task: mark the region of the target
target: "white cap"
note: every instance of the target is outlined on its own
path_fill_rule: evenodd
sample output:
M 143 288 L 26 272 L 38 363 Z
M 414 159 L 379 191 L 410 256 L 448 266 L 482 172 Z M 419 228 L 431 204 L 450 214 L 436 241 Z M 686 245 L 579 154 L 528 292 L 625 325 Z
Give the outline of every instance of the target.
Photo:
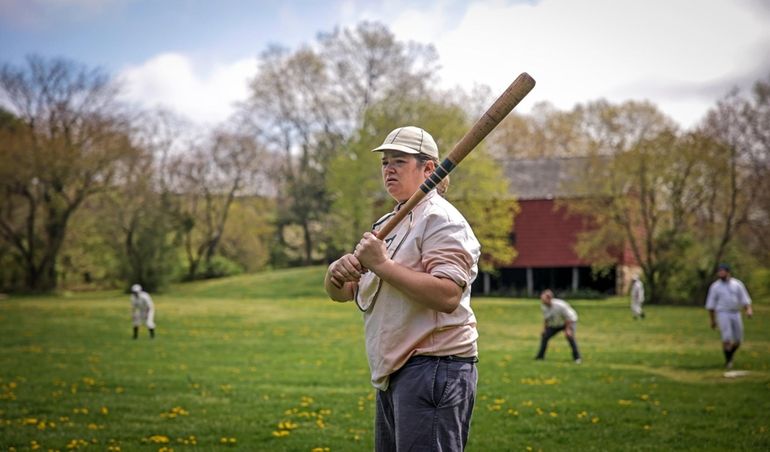
M 142 291 L 142 289 L 141 285 L 137 284 L 135 284 L 131 286 L 131 292 L 137 293 Z
M 437 145 L 432 136 L 426 131 L 420 128 L 413 126 L 404 126 L 396 129 L 390 132 L 382 145 L 372 150 L 374 152 L 389 150 L 393 150 L 411 154 L 424 154 L 438 160 L 439 156 Z

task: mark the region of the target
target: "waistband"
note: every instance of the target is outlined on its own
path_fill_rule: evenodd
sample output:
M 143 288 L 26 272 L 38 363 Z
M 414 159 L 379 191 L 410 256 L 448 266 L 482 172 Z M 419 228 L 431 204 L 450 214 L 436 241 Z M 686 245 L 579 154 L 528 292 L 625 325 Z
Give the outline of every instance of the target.
M 425 355 L 416 355 L 412 357 L 407 361 L 420 360 L 428 360 L 449 361 L 453 361 L 457 362 L 475 364 L 480 360 L 477 356 L 467 357 L 462 357 L 454 355 L 439 356 Z

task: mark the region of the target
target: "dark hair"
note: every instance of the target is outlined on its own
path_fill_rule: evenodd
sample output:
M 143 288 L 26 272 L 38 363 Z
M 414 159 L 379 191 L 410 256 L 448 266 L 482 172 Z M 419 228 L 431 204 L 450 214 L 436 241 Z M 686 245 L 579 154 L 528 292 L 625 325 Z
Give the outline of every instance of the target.
M 434 162 L 436 168 L 439 164 L 439 160 L 425 154 L 419 153 L 421 154 L 415 154 L 414 156 L 417 161 L 419 166 L 423 167 L 430 161 Z M 449 184 L 449 175 L 446 175 L 438 185 L 436 189 L 439 194 L 443 196 L 446 192 L 448 188 Z

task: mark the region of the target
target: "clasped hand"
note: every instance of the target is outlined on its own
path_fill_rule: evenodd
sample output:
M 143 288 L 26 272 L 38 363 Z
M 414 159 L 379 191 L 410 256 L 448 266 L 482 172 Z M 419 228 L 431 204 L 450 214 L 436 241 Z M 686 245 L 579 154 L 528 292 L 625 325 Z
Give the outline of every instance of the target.
M 354 255 L 365 269 L 369 269 L 376 270 L 376 268 L 387 260 L 387 250 L 383 241 L 379 239 L 373 234 L 369 232 L 366 232 L 355 248 Z
M 340 286 L 345 282 L 356 282 L 360 280 L 361 275 L 369 269 L 376 269 L 378 266 L 387 261 L 387 250 L 384 242 L 380 240 L 372 233 L 366 232 L 360 242 L 356 245 L 354 253 L 345 255 L 333 263 L 330 269 L 330 275 L 335 283 Z

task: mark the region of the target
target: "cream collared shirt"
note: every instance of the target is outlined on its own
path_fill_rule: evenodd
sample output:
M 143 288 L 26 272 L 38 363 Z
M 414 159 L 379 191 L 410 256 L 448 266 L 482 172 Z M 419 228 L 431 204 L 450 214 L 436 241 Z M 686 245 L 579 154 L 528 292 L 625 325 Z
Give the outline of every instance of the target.
M 470 226 L 460 212 L 434 190 L 429 193 L 385 240 L 390 259 L 410 269 L 451 280 L 463 288 L 460 304 L 454 312 L 447 314 L 430 309 L 410 299 L 389 284 L 381 281 L 372 271 L 364 274 L 359 282 L 356 295 L 359 305 L 366 309 L 364 315 L 366 347 L 373 386 L 381 390 L 387 390 L 390 375 L 401 367 L 413 355 L 445 356 L 450 355 L 469 357 L 478 355 L 476 319 L 470 304 L 470 288 L 477 275 L 480 245 Z M 375 231 L 384 223 L 389 214 L 375 224 Z

